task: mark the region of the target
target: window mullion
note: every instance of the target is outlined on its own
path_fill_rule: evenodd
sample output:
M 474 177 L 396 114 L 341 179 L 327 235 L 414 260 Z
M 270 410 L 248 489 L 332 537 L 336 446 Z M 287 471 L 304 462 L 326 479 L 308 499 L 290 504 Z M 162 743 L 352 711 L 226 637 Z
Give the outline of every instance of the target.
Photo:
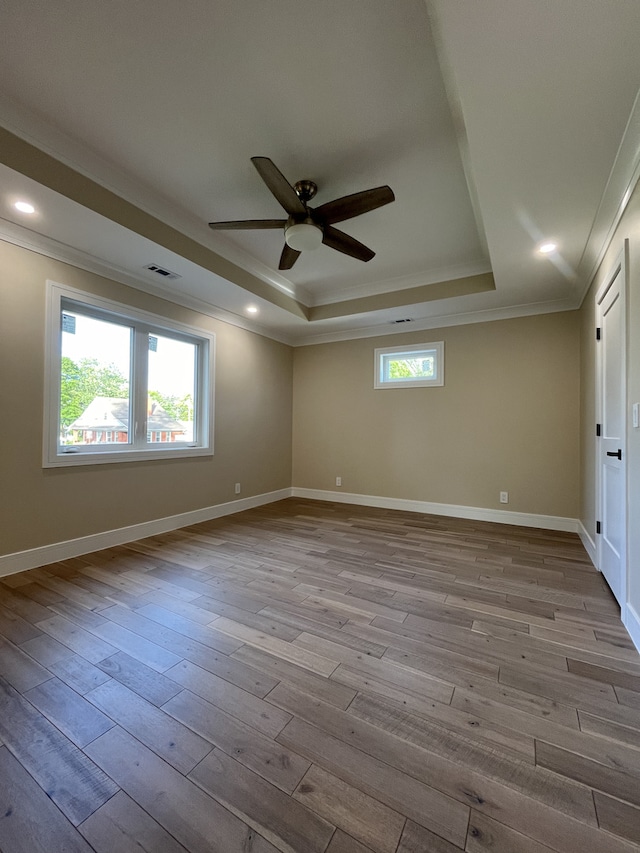
M 135 448 L 146 448 L 148 409 L 148 366 L 149 328 L 140 324 L 135 324 L 133 330 L 132 365 L 132 392 L 131 396 L 132 400 L 131 426 L 133 439 L 132 443 Z

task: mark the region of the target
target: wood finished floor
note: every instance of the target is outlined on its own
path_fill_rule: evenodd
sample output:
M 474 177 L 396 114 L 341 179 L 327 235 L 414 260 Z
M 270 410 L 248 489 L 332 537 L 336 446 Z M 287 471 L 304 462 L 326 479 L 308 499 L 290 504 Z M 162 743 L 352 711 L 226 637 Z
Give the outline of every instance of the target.
M 294 499 L 0 579 L 0 849 L 5 853 L 180 851 L 232 853 L 485 853 L 627 853 L 640 850 L 640 660 L 619 620 L 618 607 L 575 535 L 399 512 Z

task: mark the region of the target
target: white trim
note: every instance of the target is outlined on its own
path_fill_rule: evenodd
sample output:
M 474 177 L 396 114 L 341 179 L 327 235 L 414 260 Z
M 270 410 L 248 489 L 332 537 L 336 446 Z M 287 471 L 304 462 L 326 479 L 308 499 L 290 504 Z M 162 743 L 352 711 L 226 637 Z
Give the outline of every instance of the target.
M 291 496 L 291 489 L 287 488 L 275 491 L 224 503 L 192 511 L 78 538 L 6 555 L 0 557 L 0 577 L 6 576 L 62 560 L 90 553 L 163 533 L 285 499 Z
M 0 577 L 6 576 L 62 560 L 79 556 L 156 535 L 293 497 L 391 509 L 520 526 L 526 526 L 581 534 L 581 523 L 576 519 L 546 515 L 532 514 L 394 498 L 295 487 L 282 489 L 129 526 L 0 556 Z M 630 618 L 636 622 L 625 626 L 640 649 L 640 621 L 629 604 Z
M 353 327 L 347 330 L 314 334 L 311 327 L 314 323 L 323 321 L 313 321 L 304 330 L 304 337 L 297 336 L 292 332 L 290 345 L 294 347 L 308 346 L 373 337 L 384 337 L 396 334 L 458 326 L 575 310 L 580 307 L 579 303 L 574 297 L 558 300 L 488 309 L 480 309 L 458 314 L 440 314 L 434 313 L 406 324 L 396 324 L 386 316 L 375 325 L 363 327 Z M 404 306 L 399 309 L 404 317 L 411 312 L 410 306 Z M 437 301 L 450 303 L 451 299 Z M 430 307 L 437 303 L 431 302 Z
M 482 257 L 473 263 L 459 264 L 434 270 L 429 270 L 398 277 L 354 285 L 350 287 L 337 287 L 313 296 L 309 304 L 312 307 L 337 304 L 354 299 L 395 292 L 412 288 L 481 275 L 493 272 L 488 258 Z
M 139 275 L 103 260 L 7 221 L 1 221 L 0 226 L 0 238 L 6 242 L 85 271 L 96 274 L 179 306 L 188 308 L 216 320 L 247 330 L 292 347 L 307 346 L 372 337 L 380 337 L 418 331 L 480 323 L 574 310 L 580 307 L 581 300 L 573 297 L 539 303 L 523 304 L 492 309 L 480 309 L 459 314 L 431 314 L 405 325 L 397 325 L 386 317 L 374 325 L 316 334 L 313 329 L 315 323 L 300 319 L 303 326 L 287 331 L 270 327 L 243 317 L 229 309 L 207 302 L 200 298 L 176 291 L 161 280 L 151 282 Z M 401 306 L 396 311 L 406 312 L 407 306 Z M 435 303 L 429 303 L 432 311 Z M 302 328 L 302 337 L 297 328 Z
M 579 521 L 578 534 L 586 551 L 594 566 L 597 570 L 597 548 L 596 543 L 587 530 L 582 521 Z
M 622 489 L 624 498 L 624 546 L 620 564 L 621 571 L 619 604 L 623 608 L 627 600 L 628 588 L 628 542 L 629 526 L 628 509 L 629 501 L 627 490 L 629 482 L 626 427 L 628 366 L 627 361 L 628 317 L 627 308 L 629 299 L 628 292 L 628 262 L 629 240 L 625 239 L 622 248 L 613 262 L 595 295 L 595 317 L 597 328 L 603 329 L 603 303 L 610 289 L 620 276 L 620 295 L 622 315 L 622 373 L 622 432 L 620 439 L 622 454 L 622 464 L 621 469 L 623 481 Z M 598 339 L 596 349 L 596 371 L 595 380 L 596 422 L 603 425 L 603 391 L 605 378 L 602 345 L 602 340 Z M 595 489 L 596 518 L 604 521 L 602 473 L 603 438 L 596 438 L 595 451 L 596 474 Z M 597 540 L 594 566 L 602 572 L 602 555 L 604 532 Z
M 574 518 L 515 512 L 478 507 L 474 507 L 377 496 L 293 487 L 291 491 L 294 497 L 398 510 L 505 524 L 579 533 L 580 521 Z
M 218 306 L 182 292 L 178 293 L 162 279 L 150 281 L 143 275 L 98 258 L 86 252 L 58 242 L 52 238 L 39 234 L 4 219 L 0 224 L 0 238 L 8 243 L 125 285 L 180 306 L 185 307 L 217 320 L 270 338 L 284 344 L 292 345 L 288 335 L 268 329 L 261 324 L 235 313 L 230 309 Z M 214 273 L 210 274 L 216 278 L 221 278 Z
M 3 126 L 10 132 L 102 187 L 206 247 L 210 246 L 217 255 L 239 266 L 262 281 L 288 295 L 294 295 L 298 288 L 288 279 L 234 244 L 222 234 L 212 232 L 205 223 L 191 212 L 170 202 L 164 197 L 115 165 L 37 115 L 15 100 L 0 93 L 0 111 Z
M 377 325 L 314 335 L 312 325 L 305 323 L 302 334 L 250 323 L 232 311 L 228 317 L 223 307 L 208 305 L 195 298 L 163 288 L 162 298 L 294 347 L 436 328 L 576 309 L 580 307 L 607 250 L 640 174 L 640 94 L 636 99 L 598 208 L 576 276 L 584 285 L 572 297 L 559 301 L 466 312 L 460 315 L 430 316 L 406 327 L 390 327 L 387 320 Z M 212 232 L 189 212 L 177 209 L 148 188 L 138 184 L 111 164 L 5 95 L 0 94 L 0 110 L 3 126 L 21 138 L 134 205 L 163 221 L 230 261 L 238 264 L 256 278 L 289 295 L 294 291 L 294 298 L 306 306 L 323 304 L 325 297 L 311 298 L 309 292 L 237 248 L 223 235 Z M 124 270 L 59 243 L 29 231 L 28 247 L 12 234 L 18 226 L 5 221 L 1 231 L 3 239 L 29 248 L 45 255 L 157 295 L 160 282 L 149 282 Z M 392 282 L 373 283 L 373 287 L 387 288 Z M 433 272 L 417 283 L 424 284 L 434 277 Z M 453 269 L 447 277 L 459 277 Z M 401 280 L 403 289 L 408 286 L 408 281 Z M 343 289 L 340 298 L 347 298 Z M 484 266 L 480 260 L 478 270 Z
M 640 653 L 640 617 L 634 608 L 629 602 L 622 609 L 622 622 L 629 634 L 631 639 Z
M 421 344 L 410 344 L 402 346 L 378 348 L 374 349 L 374 389 L 378 390 L 385 389 L 412 388 L 444 385 L 444 341 L 438 341 Z M 397 379 L 385 378 L 386 371 L 384 365 L 385 359 L 387 355 L 422 357 L 433 357 L 434 367 L 434 375 L 429 378 L 407 378 Z
M 124 304 L 47 279 L 46 284 L 46 325 L 45 332 L 43 468 L 48 468 L 189 457 L 212 456 L 214 452 L 215 368 L 216 336 L 213 332 Z M 137 413 L 146 412 L 146 397 L 140 397 L 144 387 L 138 380 L 146 375 L 147 346 L 145 342 L 147 331 L 184 339 L 197 348 L 197 366 L 195 378 L 195 394 L 196 410 L 194 418 L 195 434 L 200 437 L 197 443 L 176 442 L 153 448 L 145 442 L 147 428 L 142 425 L 133 429 L 133 442 L 125 447 L 116 445 L 83 447 L 79 450 L 65 453 L 59 446 L 59 404 L 61 351 L 60 315 L 65 300 L 76 304 L 74 310 L 90 312 L 94 308 L 135 328 L 135 337 L 132 341 L 137 356 L 132 359 L 133 370 L 131 407 L 135 418 Z
M 584 300 L 613 239 L 640 176 L 640 92 L 638 92 L 603 193 L 577 270 L 577 278 L 585 283 L 580 299 L 580 304 Z

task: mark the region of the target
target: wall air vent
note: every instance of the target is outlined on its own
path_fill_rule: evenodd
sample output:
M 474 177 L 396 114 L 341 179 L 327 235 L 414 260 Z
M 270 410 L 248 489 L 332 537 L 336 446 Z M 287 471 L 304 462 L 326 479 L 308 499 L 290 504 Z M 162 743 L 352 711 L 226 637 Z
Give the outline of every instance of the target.
M 391 324 L 400 324 L 409 323 L 413 321 L 412 318 L 408 318 L 404 319 L 398 319 L 390 321 Z
M 181 278 L 181 276 L 162 267 L 156 264 L 149 264 L 143 268 L 151 271 L 164 278 L 170 280 L 175 280 Z

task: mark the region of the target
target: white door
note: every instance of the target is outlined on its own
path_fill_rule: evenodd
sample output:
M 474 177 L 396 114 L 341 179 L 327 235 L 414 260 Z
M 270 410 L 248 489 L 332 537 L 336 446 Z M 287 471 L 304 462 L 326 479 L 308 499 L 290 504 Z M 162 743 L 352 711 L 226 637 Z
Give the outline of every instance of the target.
M 627 536 L 625 414 L 626 407 L 625 322 L 625 264 L 622 255 L 612 273 L 597 294 L 597 318 L 600 331 L 598 383 L 600 436 L 598 440 L 598 467 L 600 535 L 598 539 L 599 567 L 622 608 L 626 602 L 626 540 Z

